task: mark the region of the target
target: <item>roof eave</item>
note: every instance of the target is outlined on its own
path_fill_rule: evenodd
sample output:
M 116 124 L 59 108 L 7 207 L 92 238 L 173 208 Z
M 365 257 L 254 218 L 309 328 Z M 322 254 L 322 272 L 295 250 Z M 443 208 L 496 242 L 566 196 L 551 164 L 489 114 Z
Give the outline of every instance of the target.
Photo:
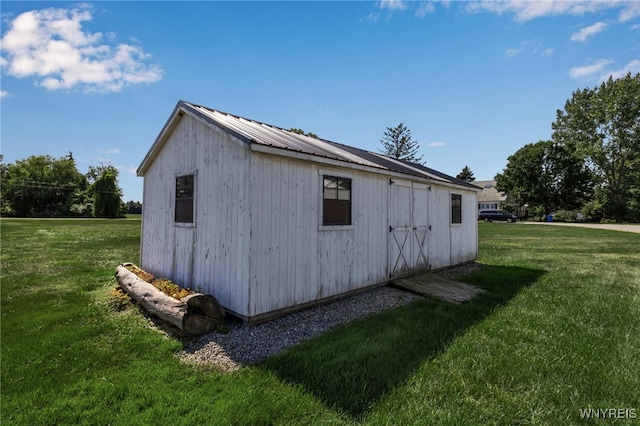
M 184 114 L 182 110 L 184 103 L 183 101 L 179 101 L 176 105 L 173 111 L 161 130 L 151 147 L 140 164 L 136 172 L 137 176 L 142 177 L 146 172 L 161 150 L 168 137 L 173 131 Z

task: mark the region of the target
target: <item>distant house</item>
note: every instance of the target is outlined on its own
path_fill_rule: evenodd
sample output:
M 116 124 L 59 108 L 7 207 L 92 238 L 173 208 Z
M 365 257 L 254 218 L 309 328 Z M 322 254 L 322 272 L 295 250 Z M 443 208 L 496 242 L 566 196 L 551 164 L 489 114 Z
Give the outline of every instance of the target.
M 421 165 L 401 161 L 342 144 L 298 134 L 285 129 L 182 101 L 176 106 L 139 167 L 138 175 L 144 177 L 144 186 L 140 264 L 145 270 L 214 295 L 229 312 L 249 322 L 257 322 L 307 306 L 385 283 L 394 278 L 474 261 L 477 254 L 477 187 Z
M 483 190 L 478 195 L 478 210 L 502 210 L 504 205 L 507 201 L 508 197 L 507 193 L 498 191 L 496 188 L 496 182 L 492 180 L 487 181 L 473 181 L 472 183 L 476 186 L 481 188 Z
M 528 217 L 528 210 L 527 205 L 519 207 L 509 206 L 511 208 L 507 208 L 507 206 L 511 201 L 508 192 L 502 192 L 497 190 L 495 181 L 489 180 L 491 181 L 474 181 L 473 184 L 482 189 L 482 192 L 478 194 L 478 211 L 483 210 L 505 210 L 505 207 L 511 213 L 518 215 L 518 217 L 522 219 Z

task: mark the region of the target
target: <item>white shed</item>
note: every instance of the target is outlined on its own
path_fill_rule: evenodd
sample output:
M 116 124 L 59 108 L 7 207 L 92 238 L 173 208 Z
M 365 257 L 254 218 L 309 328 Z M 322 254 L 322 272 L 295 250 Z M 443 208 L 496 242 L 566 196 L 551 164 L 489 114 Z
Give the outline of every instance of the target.
M 477 253 L 477 187 L 423 166 L 401 161 L 342 144 L 297 134 L 287 130 L 186 102 L 180 100 L 138 169 L 138 175 L 144 177 L 144 189 L 140 265 L 147 271 L 214 295 L 228 311 L 249 322 L 256 322 L 313 304 L 388 282 L 392 278 L 449 267 L 475 260 Z

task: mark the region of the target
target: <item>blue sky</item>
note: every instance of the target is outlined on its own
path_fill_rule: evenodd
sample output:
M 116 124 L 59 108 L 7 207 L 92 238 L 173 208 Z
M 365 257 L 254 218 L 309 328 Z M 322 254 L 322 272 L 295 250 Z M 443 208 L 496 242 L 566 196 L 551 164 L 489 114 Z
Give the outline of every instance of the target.
M 640 72 L 640 2 L 620 1 L 386 1 L 376 2 L 60 2 L 1 2 L 1 152 L 7 164 L 39 153 L 60 157 L 72 152 L 82 173 L 91 165 L 109 163 L 118 167 L 125 200 L 142 200 L 142 180 L 134 173 L 179 99 L 286 128 L 298 127 L 330 140 L 377 152 L 385 129 L 403 122 L 413 133 L 427 166 L 455 176 L 467 164 L 479 180 L 491 179 L 506 166 L 507 157 L 526 144 L 551 137 L 551 123 L 575 90 L 596 86 L 609 77 Z

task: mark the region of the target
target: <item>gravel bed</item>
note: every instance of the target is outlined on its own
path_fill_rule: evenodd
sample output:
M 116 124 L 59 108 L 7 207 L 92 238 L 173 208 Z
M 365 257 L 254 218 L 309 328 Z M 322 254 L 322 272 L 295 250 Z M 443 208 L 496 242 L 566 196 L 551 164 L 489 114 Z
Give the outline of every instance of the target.
M 255 326 L 246 326 L 239 323 L 229 323 L 229 333 L 211 333 L 204 335 L 196 341 L 186 344 L 184 350 L 177 355 L 185 362 L 213 366 L 223 371 L 231 371 L 237 369 L 240 365 L 257 363 L 303 341 L 350 321 L 409 303 L 421 297 L 405 291 L 386 286 L 352 296 L 285 316 Z
M 387 286 L 383 286 L 352 296 L 281 317 L 258 325 L 248 326 L 235 322 L 228 324 L 229 333 L 211 333 L 204 335 L 197 340 L 186 344 L 183 350 L 178 354 L 179 358 L 186 362 L 215 367 L 223 371 L 231 371 L 237 369 L 240 365 L 255 364 L 290 347 L 345 323 L 409 303 L 422 297 L 402 290 Z M 483 266 L 475 262 L 439 272 L 442 276 L 451 279 L 456 279 L 479 269 Z

